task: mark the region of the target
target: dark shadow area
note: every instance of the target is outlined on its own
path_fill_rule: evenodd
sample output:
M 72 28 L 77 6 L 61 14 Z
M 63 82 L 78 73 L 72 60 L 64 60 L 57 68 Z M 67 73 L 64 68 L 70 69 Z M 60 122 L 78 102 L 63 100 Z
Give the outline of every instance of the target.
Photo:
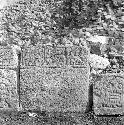
M 19 99 L 19 107 L 21 107 L 21 103 L 20 105 L 21 102 L 20 99 L 21 101 L 20 96 L 20 69 L 21 57 L 21 53 L 19 51 L 18 56 L 18 60 L 17 73 L 17 88 Z
M 88 97 L 88 102 L 86 110 L 85 114 L 86 113 L 94 111 L 93 110 L 93 85 L 92 83 L 89 87 L 89 91 L 88 95 L 89 99 Z
M 93 114 L 95 113 L 91 112 L 86 113 L 78 112 L 54 112 L 40 111 L 42 112 L 35 111 L 35 113 L 37 113 L 36 117 L 32 117 L 28 115 L 28 112 L 33 112 L 31 111 L 24 111 L 20 112 L 12 111 L 9 112 L 5 111 L 7 112 L 2 112 L 0 113 L 0 117 L 3 121 L 2 125 L 3 124 L 5 123 L 9 125 L 15 125 L 13 124 L 20 125 L 42 125 L 40 124 L 49 125 L 59 125 L 57 124 L 66 125 L 64 124 L 71 125 L 109 125 L 107 124 L 112 125 L 116 124 L 123 125 L 124 121 L 124 117 L 122 116 L 120 116 L 120 117 L 116 115 L 106 116 L 107 115 L 97 116 Z M 1 124 L 1 120 L 0 122 Z
M 124 115 L 116 114 L 114 115 L 95 115 L 98 117 L 117 117 L 124 116 Z

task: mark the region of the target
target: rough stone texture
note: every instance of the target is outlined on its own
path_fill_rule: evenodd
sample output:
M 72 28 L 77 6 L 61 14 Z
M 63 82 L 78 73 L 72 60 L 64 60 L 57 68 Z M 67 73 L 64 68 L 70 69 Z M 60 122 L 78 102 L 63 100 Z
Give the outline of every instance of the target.
M 11 48 L 6 46 L 0 46 L 0 69 L 3 68 L 16 68 L 17 66 L 17 64 L 15 60 L 14 59 L 13 52 Z
M 68 48 L 63 47 L 53 48 L 49 46 L 45 46 L 45 47 L 40 46 L 37 50 L 37 45 L 36 47 L 26 48 L 26 50 L 23 50 L 21 64 L 21 71 L 20 69 L 21 74 L 20 78 L 21 92 L 21 103 L 23 108 L 26 109 L 31 109 L 40 108 L 41 110 L 54 111 L 64 111 L 62 112 L 71 111 L 85 111 L 87 105 L 88 99 L 89 74 L 89 67 L 87 58 L 88 54 L 88 52 L 83 48 L 76 47 Z
M 14 109 L 18 108 L 18 100 L 17 85 L 17 79 L 16 72 L 12 70 L 0 69 L 0 109 L 4 109 L 2 110 L 9 109 Z
M 42 67 L 42 66 L 44 63 L 44 47 L 41 45 L 37 45 L 36 47 L 32 46 L 24 47 L 26 48 L 22 49 L 21 59 L 20 68 L 28 68 L 36 66 L 38 67 Z
M 7 46 L 0 46 L 0 110 L 14 110 L 18 108 L 18 102 L 19 104 L 18 100 L 17 85 L 17 71 L 16 73 L 17 66 L 17 62 L 15 61 L 14 54 L 11 48 Z
M 108 115 L 123 114 L 124 110 L 124 91 L 123 93 L 124 89 L 124 74 L 104 74 L 106 75 L 96 76 L 94 77 L 92 81 L 94 84 L 93 88 L 94 104 L 94 110 L 95 114 L 100 115 Z
M 83 47 L 73 46 L 75 47 L 67 47 L 61 46 L 57 47 L 47 46 L 43 46 L 38 44 L 37 46 L 31 46 L 27 47 L 22 50 L 21 63 L 20 67 L 23 68 L 29 68 L 33 66 L 41 67 L 45 66 L 51 68 L 64 68 L 68 66 L 70 66 L 74 68 L 82 68 L 87 67 L 88 63 L 88 51 Z

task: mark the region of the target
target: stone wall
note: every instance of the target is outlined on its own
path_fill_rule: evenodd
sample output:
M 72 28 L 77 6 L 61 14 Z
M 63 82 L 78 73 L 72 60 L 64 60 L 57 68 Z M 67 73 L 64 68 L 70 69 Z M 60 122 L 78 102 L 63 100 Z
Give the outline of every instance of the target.
M 94 101 L 93 99 L 94 105 L 94 110 L 95 114 L 100 115 L 108 115 L 123 114 L 124 110 L 124 76 L 123 72 L 122 74 L 117 73 L 119 74 L 108 74 L 96 76 L 97 77 L 93 78 L 92 83 L 93 81 L 93 95 Z
M 62 112 L 71 111 L 85 111 L 88 101 L 89 78 L 89 74 L 88 55 L 89 53 L 85 48 L 76 46 L 72 47 L 65 47 L 63 46 L 55 47 L 38 45 L 34 47 L 32 46 L 31 46 L 27 48 L 27 47 L 22 50 L 22 53 L 20 69 L 21 76 L 20 74 L 21 96 L 21 102 L 22 106 L 25 110 L 32 109 L 40 108 L 41 110 L 54 111 L 64 111 Z

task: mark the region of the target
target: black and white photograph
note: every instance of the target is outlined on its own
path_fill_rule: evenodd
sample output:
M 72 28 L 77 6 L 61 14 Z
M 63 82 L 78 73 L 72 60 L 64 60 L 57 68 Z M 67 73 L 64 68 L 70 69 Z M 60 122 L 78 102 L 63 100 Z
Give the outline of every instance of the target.
M 124 125 L 124 0 L 0 0 L 0 125 Z

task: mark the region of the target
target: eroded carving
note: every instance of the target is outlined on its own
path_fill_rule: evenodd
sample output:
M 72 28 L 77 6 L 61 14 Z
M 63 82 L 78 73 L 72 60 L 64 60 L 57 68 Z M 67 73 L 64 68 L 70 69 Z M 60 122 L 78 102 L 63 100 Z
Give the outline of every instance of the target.
M 68 47 L 67 50 L 67 64 L 77 68 L 80 67 L 80 68 L 83 67 L 87 67 L 87 58 L 88 52 L 85 48 L 77 46 L 72 46 L 74 47 Z
M 46 46 L 45 49 L 45 62 L 48 67 L 55 67 L 59 68 L 60 67 L 64 67 L 66 64 L 66 48 L 64 47 L 54 47 Z
M 0 68 L 8 68 L 6 67 L 10 68 L 14 68 L 18 66 L 17 65 L 15 61 L 14 62 L 14 57 L 12 49 L 8 47 L 5 47 L 1 46 L 0 49 Z
M 88 60 L 87 59 L 88 51 L 83 47 L 76 47 L 78 46 L 70 47 L 61 47 L 45 46 L 39 46 L 41 47 L 34 46 L 36 47 L 31 46 L 30 47 L 23 49 L 22 53 L 21 66 L 23 68 L 25 67 L 36 66 L 40 67 L 45 66 L 51 68 L 64 68 L 66 66 L 71 66 L 76 68 L 80 68 L 87 67 Z
M 118 110 L 119 107 L 121 110 L 120 115 L 123 111 L 123 90 L 124 78 L 120 73 L 120 77 L 118 74 L 114 75 L 110 74 L 112 75 L 106 75 L 102 77 L 100 81 L 95 82 L 94 87 L 94 103 L 95 109 L 99 107 L 99 109 L 100 111 L 100 108 L 105 109 L 107 108 L 113 110 L 113 109 L 115 110 L 111 112 L 111 114 L 115 114 L 119 113 Z M 107 112 L 107 110 L 103 111 L 101 111 L 101 114 L 106 114 Z M 96 101 L 97 98 L 99 102 Z
M 38 66 L 38 67 L 43 65 L 44 63 L 44 48 L 39 46 L 40 47 L 35 46 L 37 47 L 30 46 L 29 47 L 22 49 L 21 58 L 21 65 L 20 63 L 22 69 L 23 68 L 33 66 Z

